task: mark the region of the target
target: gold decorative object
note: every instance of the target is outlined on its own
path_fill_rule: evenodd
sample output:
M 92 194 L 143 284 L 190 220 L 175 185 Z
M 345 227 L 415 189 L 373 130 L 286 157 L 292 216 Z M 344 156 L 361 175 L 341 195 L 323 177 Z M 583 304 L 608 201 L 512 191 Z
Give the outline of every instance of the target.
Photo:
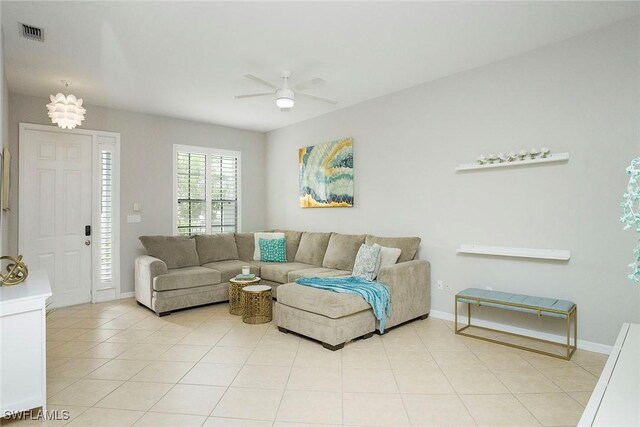
M 246 280 L 241 280 L 233 278 L 229 280 L 229 313 L 233 315 L 241 315 L 243 312 L 242 299 L 241 290 L 246 286 L 250 285 L 254 285 L 260 282 L 260 277 L 255 277 L 254 279 Z
M 478 297 L 463 295 L 455 295 L 454 324 L 455 335 L 456 334 L 491 342 L 515 348 L 566 360 L 570 360 L 577 348 L 577 305 L 575 305 L 568 311 L 540 307 L 517 303 L 489 299 Z M 471 321 L 471 302 L 467 302 L 467 325 L 458 330 L 458 305 L 459 299 L 472 300 L 480 307 L 480 303 L 489 303 L 498 307 L 501 305 L 511 307 L 533 310 L 537 312 L 538 317 L 542 316 L 542 312 L 554 313 L 562 318 L 566 318 L 566 344 L 508 332 L 490 328 L 473 325 L 473 328 L 487 331 L 491 331 L 512 336 L 561 347 L 565 354 L 559 354 L 534 348 L 498 340 L 468 333 L 464 331 L 472 326 Z M 571 343 L 571 323 L 573 320 L 573 346 Z
M 249 324 L 259 324 L 271 322 L 272 318 L 272 291 L 271 286 L 263 285 L 254 285 L 252 286 L 247 286 L 242 289 L 243 322 Z
M 21 283 L 27 278 L 28 274 L 28 269 L 26 265 L 22 260 L 23 256 L 21 255 L 15 258 L 8 256 L 0 256 L 0 262 L 3 260 L 8 260 L 9 262 L 6 268 L 7 273 L 0 272 L 0 285 L 5 286 L 15 285 Z

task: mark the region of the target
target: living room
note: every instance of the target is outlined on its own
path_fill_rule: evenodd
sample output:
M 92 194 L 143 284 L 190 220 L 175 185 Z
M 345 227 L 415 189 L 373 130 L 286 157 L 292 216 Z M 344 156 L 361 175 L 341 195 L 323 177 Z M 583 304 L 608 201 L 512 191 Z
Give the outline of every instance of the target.
M 359 425 L 637 425 L 640 376 L 637 353 L 640 316 L 638 191 L 640 122 L 640 2 L 2 2 L 2 130 L 0 255 L 5 255 L 0 291 L 2 424 L 19 425 L 47 420 L 56 425 Z M 24 295 L 45 288 L 35 300 Z M 371 298 L 371 288 L 387 300 Z

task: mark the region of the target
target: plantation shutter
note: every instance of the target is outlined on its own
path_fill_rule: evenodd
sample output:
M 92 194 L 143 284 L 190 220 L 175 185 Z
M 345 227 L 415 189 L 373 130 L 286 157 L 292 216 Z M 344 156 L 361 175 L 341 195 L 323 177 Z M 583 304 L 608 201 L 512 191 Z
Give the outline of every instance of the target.
M 189 235 L 210 233 L 235 232 L 239 231 L 239 153 L 206 149 L 199 147 L 192 147 L 176 146 L 175 156 L 176 166 L 175 186 L 176 192 L 176 227 L 178 235 Z M 228 155 L 223 153 L 232 153 Z
M 113 281 L 113 187 L 113 151 L 106 149 L 100 150 L 100 166 L 101 170 L 100 179 L 100 227 L 99 234 L 100 244 L 99 248 L 100 254 L 100 281 L 103 283 Z
M 179 235 L 189 235 L 206 233 L 207 229 L 206 218 L 207 201 L 206 192 L 206 155 L 202 154 L 185 152 L 177 152 L 176 179 L 177 203 L 177 230 Z
M 211 194 L 212 211 L 211 218 L 211 233 L 224 232 L 237 232 L 238 204 L 237 189 L 238 173 L 237 166 L 238 160 L 235 156 L 211 156 L 211 173 L 212 177 Z
M 118 296 L 119 278 L 119 196 L 119 154 L 117 137 L 109 135 L 98 135 L 97 140 L 97 148 L 92 156 L 96 169 L 92 182 L 92 191 L 98 201 L 92 211 L 92 215 L 90 239 L 92 258 L 95 262 L 96 266 L 92 275 L 92 280 L 95 285 L 92 290 L 92 301 L 98 302 L 114 298 Z

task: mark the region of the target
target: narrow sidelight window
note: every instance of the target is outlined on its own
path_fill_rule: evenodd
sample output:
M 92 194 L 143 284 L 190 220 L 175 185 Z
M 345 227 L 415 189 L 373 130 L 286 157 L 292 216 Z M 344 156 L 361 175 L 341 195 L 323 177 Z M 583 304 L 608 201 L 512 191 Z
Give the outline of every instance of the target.
M 113 281 L 113 151 L 103 149 L 100 153 L 100 166 L 101 170 L 100 179 L 100 246 L 100 281 L 103 283 Z

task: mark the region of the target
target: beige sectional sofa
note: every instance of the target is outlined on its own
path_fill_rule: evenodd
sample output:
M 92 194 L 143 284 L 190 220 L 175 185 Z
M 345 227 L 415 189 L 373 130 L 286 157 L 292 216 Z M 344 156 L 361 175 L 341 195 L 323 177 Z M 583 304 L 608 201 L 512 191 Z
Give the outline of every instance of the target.
M 249 265 L 252 272 L 262 278 L 262 283 L 272 286 L 274 296 L 277 300 L 275 308 L 275 320 L 282 332 L 294 331 L 318 340 L 331 349 L 341 348 L 343 343 L 360 336 L 368 336 L 376 330 L 377 322 L 369 305 L 360 296 L 330 292 L 293 283 L 298 277 L 335 277 L 351 275 L 358 249 L 364 243 L 400 248 L 401 252 L 397 264 L 380 270 L 377 281 L 390 286 L 392 313 L 387 322 L 387 328 L 420 317 L 426 317 L 430 309 L 430 274 L 428 262 L 416 259 L 420 238 L 389 238 L 366 235 L 351 235 L 336 233 L 302 232 L 283 230 L 286 240 L 287 262 L 281 263 L 254 261 L 254 233 L 228 233 L 190 237 L 168 236 L 144 236 L 140 238 L 148 254 L 137 258 L 135 264 L 135 295 L 139 304 L 146 306 L 160 316 L 175 310 L 228 300 L 229 280 L 241 272 L 242 266 Z

